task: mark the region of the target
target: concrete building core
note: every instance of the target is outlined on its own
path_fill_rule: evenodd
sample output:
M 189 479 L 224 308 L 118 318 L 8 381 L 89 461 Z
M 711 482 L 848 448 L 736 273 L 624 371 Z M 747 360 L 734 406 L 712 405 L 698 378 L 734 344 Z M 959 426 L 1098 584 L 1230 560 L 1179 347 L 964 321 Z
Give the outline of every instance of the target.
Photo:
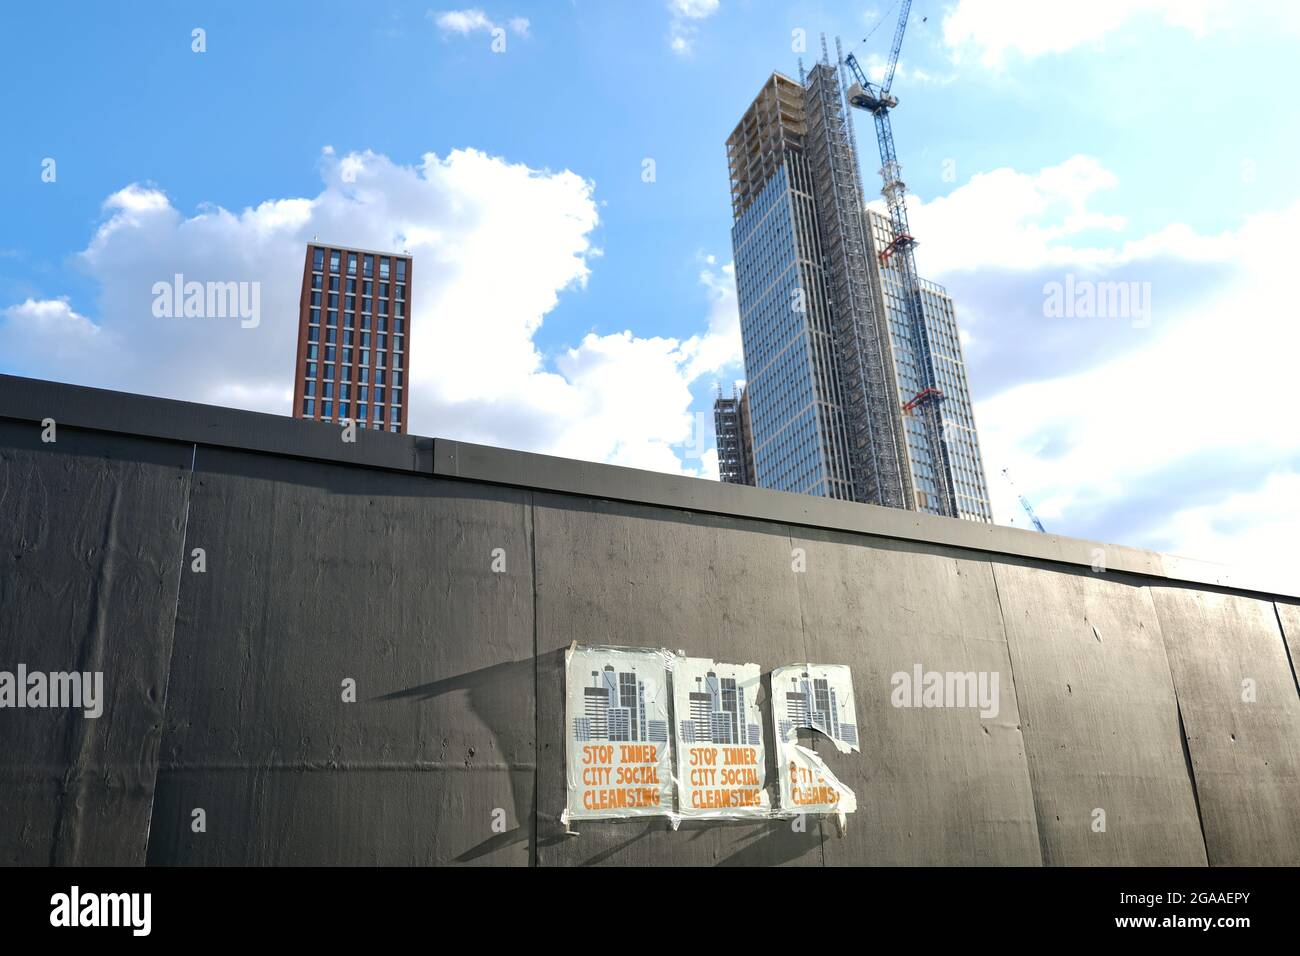
M 748 397 L 743 387 L 737 396 L 726 397 L 719 395 L 714 404 L 714 417 L 720 481 L 754 486 L 753 449 Z

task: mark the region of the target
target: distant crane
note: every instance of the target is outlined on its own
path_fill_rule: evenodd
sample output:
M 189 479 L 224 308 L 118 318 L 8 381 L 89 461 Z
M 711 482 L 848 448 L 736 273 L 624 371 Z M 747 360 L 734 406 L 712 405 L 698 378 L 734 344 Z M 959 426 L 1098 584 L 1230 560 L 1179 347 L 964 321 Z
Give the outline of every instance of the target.
M 1038 518 L 1026 497 L 1020 493 L 1011 477 L 1007 468 L 1003 468 L 1002 473 L 1012 490 L 1017 496 L 1020 503 L 1038 532 L 1046 533 L 1044 526 Z
M 915 242 L 908 223 L 905 200 L 906 190 L 896 153 L 889 112 L 899 104 L 891 91 L 912 0 L 903 0 L 883 80 L 878 86 L 870 82 L 853 54 L 849 54 L 841 61 L 856 81 L 846 90 L 846 99 L 852 107 L 871 113 L 874 119 L 882 165 L 880 172 L 883 180 L 882 194 L 886 201 L 893 233 L 891 241 L 879 254 L 882 267 L 888 262 L 899 271 L 911 341 L 920 372 L 920 389 L 903 407 L 905 412 L 921 411 L 932 462 L 934 479 L 943 514 L 957 516 L 956 501 L 948 479 L 951 469 L 944 433 L 940 406 L 945 398 L 936 381 L 929 332 L 924 319 L 921 291 L 913 253 Z

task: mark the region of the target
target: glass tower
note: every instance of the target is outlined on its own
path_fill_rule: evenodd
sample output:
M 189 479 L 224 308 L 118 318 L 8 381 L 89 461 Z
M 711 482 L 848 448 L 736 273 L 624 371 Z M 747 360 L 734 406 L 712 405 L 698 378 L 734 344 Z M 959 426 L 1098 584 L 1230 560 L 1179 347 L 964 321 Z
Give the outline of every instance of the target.
M 943 460 L 934 461 L 919 414 L 908 408 L 924 381 L 911 342 L 901 284 L 885 253 L 892 238 L 889 220 L 865 209 L 852 136 L 834 68 L 822 62 L 809 73 L 806 85 L 774 72 L 727 141 L 733 210 L 732 235 L 754 465 L 748 480 L 760 487 L 894 506 L 991 523 L 991 513 L 952 300 L 938 284 L 921 281 L 922 312 L 933 344 L 934 378 L 942 392 Z M 943 469 L 954 495 L 947 503 L 938 497 L 937 469 Z

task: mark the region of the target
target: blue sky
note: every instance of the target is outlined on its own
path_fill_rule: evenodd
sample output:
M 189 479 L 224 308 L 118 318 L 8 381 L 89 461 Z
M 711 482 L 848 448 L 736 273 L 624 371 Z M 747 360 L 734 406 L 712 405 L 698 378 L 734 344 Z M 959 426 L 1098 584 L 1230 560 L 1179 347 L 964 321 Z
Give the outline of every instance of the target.
M 797 73 L 796 30 L 805 32 L 811 63 L 824 30 L 869 63 L 887 52 L 894 4 L 687 0 L 520 2 L 500 3 L 48 4 L 14 7 L 0 42 L 6 121 L 0 180 L 0 371 L 288 413 L 302 244 L 310 239 L 412 248 L 423 284 L 415 287 L 413 430 L 695 474 L 709 474 L 711 434 L 695 435 L 717 384 L 739 378 L 724 140 L 771 70 Z M 1300 442 L 1284 356 L 1295 356 L 1295 297 L 1268 296 L 1268 277 L 1284 278 L 1300 215 L 1297 17 L 1266 4 L 1194 0 L 916 1 L 904 46 L 894 127 L 914 206 L 920 268 L 955 294 L 998 520 L 1025 525 L 998 472 L 1009 466 L 1051 530 L 1231 560 L 1287 558 L 1281 536 L 1299 528 Z M 149 287 L 181 270 L 189 278 L 262 282 L 264 322 L 256 329 L 151 317 Z M 1150 284 L 1150 319 L 1045 317 L 1044 286 L 1071 277 Z M 1221 334 L 1245 342 L 1278 335 L 1275 365 L 1254 363 L 1250 348 L 1222 349 Z M 857 121 L 868 200 L 879 182 L 871 127 Z M 205 30 L 206 51 L 192 50 L 194 28 Z M 493 27 L 504 30 L 505 50 L 493 51 Z M 44 160 L 55 160 L 55 181 L 42 181 Z

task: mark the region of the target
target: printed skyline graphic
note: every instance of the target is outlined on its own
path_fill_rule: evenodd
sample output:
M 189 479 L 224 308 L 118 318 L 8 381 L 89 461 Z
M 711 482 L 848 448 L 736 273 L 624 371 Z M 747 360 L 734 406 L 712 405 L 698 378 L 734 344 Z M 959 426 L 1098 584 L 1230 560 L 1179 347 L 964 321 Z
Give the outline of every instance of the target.
M 761 745 L 761 724 L 747 721 L 745 688 L 739 685 L 734 677 L 719 677 L 715 671 L 710 671 L 703 678 L 695 677 L 695 688 L 689 692 L 689 716 L 679 721 L 680 739 L 683 744 L 706 743 L 744 745 Z
M 779 721 L 778 732 L 781 739 L 789 739 L 791 731 L 798 727 L 811 727 L 854 748 L 858 747 L 857 726 L 849 720 L 843 719 L 842 706 L 837 690 L 826 677 L 812 677 L 805 671 L 800 675 L 789 679 L 784 696 L 786 718 Z M 852 718 L 851 691 L 848 697 L 847 716 Z
M 573 734 L 576 740 L 582 742 L 594 741 L 668 743 L 668 721 L 648 718 L 645 682 L 639 679 L 634 668 L 617 672 L 613 664 L 606 664 L 603 669 L 590 671 L 591 683 L 583 689 L 583 715 L 574 718 Z

